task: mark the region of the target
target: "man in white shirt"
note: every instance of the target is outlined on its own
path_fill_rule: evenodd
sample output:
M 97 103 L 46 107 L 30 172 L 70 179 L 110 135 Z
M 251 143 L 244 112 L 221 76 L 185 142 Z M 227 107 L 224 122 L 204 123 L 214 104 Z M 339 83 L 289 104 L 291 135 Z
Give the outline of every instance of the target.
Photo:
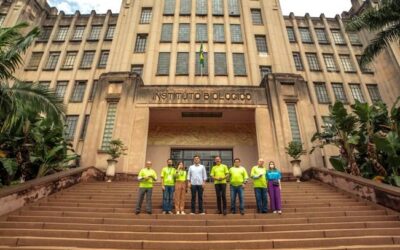
M 196 193 L 198 197 L 198 203 L 199 213 L 202 214 L 206 214 L 204 213 L 203 204 L 203 191 L 205 187 L 205 182 L 207 179 L 207 175 L 206 170 L 204 166 L 200 164 L 200 157 L 195 155 L 194 160 L 194 164 L 189 167 L 187 178 L 189 186 L 191 190 L 192 197 L 191 202 L 191 214 L 195 214 L 196 210 L 195 208 L 196 202 Z

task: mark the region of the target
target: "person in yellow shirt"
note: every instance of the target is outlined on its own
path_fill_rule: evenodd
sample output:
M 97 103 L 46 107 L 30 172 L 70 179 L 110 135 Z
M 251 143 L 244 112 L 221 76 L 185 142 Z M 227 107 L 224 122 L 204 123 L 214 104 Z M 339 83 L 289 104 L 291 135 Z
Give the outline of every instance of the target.
M 260 213 L 267 213 L 268 208 L 267 207 L 268 204 L 267 199 L 267 187 L 266 172 L 266 168 L 264 167 L 264 163 L 265 163 L 263 159 L 259 159 L 258 164 L 258 165 L 253 167 L 251 171 L 251 177 L 253 180 L 253 184 L 255 195 L 257 207 L 257 212 Z
M 215 161 L 216 165 L 213 166 L 210 175 L 214 180 L 216 195 L 217 201 L 218 213 L 226 215 L 227 214 L 226 209 L 226 187 L 227 179 L 229 175 L 229 171 L 227 166 L 221 163 L 222 161 L 220 156 L 216 156 L 218 157 L 215 157 Z M 222 207 L 221 205 L 222 202 Z
M 187 172 L 183 163 L 184 162 L 179 162 L 177 166 L 177 168 L 175 176 L 175 206 L 176 214 L 180 214 L 184 215 L 185 213 L 184 209 L 185 201 L 185 197 L 187 189 Z
M 176 169 L 174 168 L 172 159 L 168 159 L 167 162 L 167 166 L 162 169 L 161 174 L 162 185 L 163 195 L 163 201 L 162 206 L 163 210 L 163 214 L 170 214 L 172 213 L 175 184 L 175 179 Z
M 136 214 L 140 214 L 141 208 L 144 198 L 145 195 L 146 197 L 146 210 L 148 214 L 152 214 L 152 196 L 153 182 L 157 180 L 157 176 L 156 172 L 152 168 L 152 164 L 151 160 L 146 162 L 146 167 L 142 169 L 141 170 L 138 175 L 138 179 L 140 183 L 139 186 L 139 193 L 135 212 Z
M 241 161 L 239 158 L 235 158 L 234 161 L 234 166 L 229 169 L 230 184 L 231 204 L 231 210 L 232 214 L 236 214 L 236 198 L 238 195 L 239 199 L 239 207 L 241 215 L 244 215 L 244 191 L 245 185 L 248 179 L 248 175 L 246 169 L 240 165 Z

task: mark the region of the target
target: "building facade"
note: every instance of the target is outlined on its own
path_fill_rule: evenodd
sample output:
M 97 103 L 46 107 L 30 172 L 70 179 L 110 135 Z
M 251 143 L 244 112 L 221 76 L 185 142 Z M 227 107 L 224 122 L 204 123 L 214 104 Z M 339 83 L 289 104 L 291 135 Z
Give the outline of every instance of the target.
M 0 25 L 9 26 L 23 20 L 42 27 L 42 33 L 26 55 L 25 65 L 17 73 L 17 77 L 28 82 L 37 82 L 56 91 L 67 106 L 67 134 L 81 158 L 81 165 L 105 168 L 107 156 L 104 152 L 111 139 L 120 138 L 128 148 L 127 154 L 119 160 L 117 168 L 120 173 L 137 173 L 147 159 L 153 161 L 155 168 L 160 170 L 168 158 L 185 161 L 187 166 L 195 154 L 199 154 L 207 166 L 211 165 L 214 156 L 221 155 L 226 163 L 231 164 L 234 157 L 241 158 L 244 166 L 249 168 L 256 163 L 258 158 L 275 161 L 284 172 L 291 172 L 290 159 L 285 152 L 285 146 L 292 140 L 301 141 L 309 152 L 312 147 L 311 138 L 326 122 L 330 104 L 338 100 L 350 105 L 356 100 L 371 103 L 382 99 L 390 106 L 400 94 L 399 46 L 394 44 L 367 68 L 360 68 L 357 61 L 371 34 L 361 33 L 345 33 L 345 23 L 347 18 L 358 13 L 373 1 L 352 0 L 353 9 L 335 18 L 283 15 L 278 0 L 122 0 L 119 14 L 76 13 L 71 16 L 50 7 L 44 0 L 2 0 L 0 4 Z M 303 167 L 328 166 L 327 156 L 339 154 L 336 149 L 330 148 L 302 156 Z M 200 49 L 203 45 L 204 67 L 200 62 Z

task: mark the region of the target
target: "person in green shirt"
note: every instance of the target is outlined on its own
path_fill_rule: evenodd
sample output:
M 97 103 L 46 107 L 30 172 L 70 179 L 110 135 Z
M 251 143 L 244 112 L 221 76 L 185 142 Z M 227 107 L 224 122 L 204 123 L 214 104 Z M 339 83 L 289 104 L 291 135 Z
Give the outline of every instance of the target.
M 142 169 L 141 170 L 138 175 L 138 179 L 140 183 L 139 186 L 139 193 L 135 212 L 136 214 L 140 214 L 141 208 L 144 198 L 145 194 L 146 196 L 146 210 L 148 214 L 152 214 L 152 196 L 153 182 L 157 180 L 157 176 L 156 172 L 152 168 L 152 164 L 151 160 L 146 162 L 146 167 Z
M 268 203 L 267 198 L 267 186 L 266 173 L 266 169 L 264 166 L 264 160 L 259 158 L 258 165 L 253 167 L 251 171 L 251 177 L 253 180 L 253 184 L 255 195 L 257 206 L 257 212 L 260 213 L 267 213 L 268 209 L 267 207 Z
M 217 201 L 218 213 L 226 215 L 227 214 L 226 209 L 226 185 L 227 179 L 229 175 L 229 171 L 227 166 L 221 163 L 222 161 L 220 156 L 216 156 L 218 157 L 215 157 L 215 162 L 217 164 L 213 166 L 210 175 L 214 180 L 216 195 Z M 222 206 L 221 208 L 221 204 L 222 202 Z
M 239 158 L 235 158 L 234 161 L 234 166 L 229 169 L 230 184 L 231 204 L 231 210 L 232 214 L 236 214 L 236 198 L 238 195 L 239 199 L 239 207 L 241 215 L 244 215 L 244 191 L 245 185 L 248 179 L 248 175 L 246 169 L 240 165 L 241 161 Z
M 175 185 L 175 179 L 176 169 L 174 168 L 172 159 L 168 159 L 167 162 L 167 166 L 163 168 L 161 172 L 161 176 L 163 195 L 163 201 L 162 206 L 163 210 L 163 214 L 171 214 L 172 212 L 173 204 L 173 200 Z
M 184 215 L 185 213 L 184 209 L 185 201 L 185 197 L 187 190 L 187 172 L 186 170 L 183 162 L 179 162 L 177 166 L 177 170 L 175 176 L 175 181 L 176 179 L 175 186 L 175 206 L 176 214 L 180 214 Z

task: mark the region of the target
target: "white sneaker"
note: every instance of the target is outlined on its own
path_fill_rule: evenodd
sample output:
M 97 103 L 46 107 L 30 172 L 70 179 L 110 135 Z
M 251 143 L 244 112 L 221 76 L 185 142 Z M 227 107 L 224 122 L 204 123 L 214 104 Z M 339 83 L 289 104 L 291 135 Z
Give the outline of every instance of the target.
M 181 215 L 184 215 L 187 214 L 183 211 L 181 211 Z
M 207 213 L 202 212 L 204 213 L 200 213 L 200 215 L 205 215 Z
M 278 213 L 276 212 L 278 211 L 273 211 L 274 214 Z
M 190 215 L 194 215 L 196 213 L 190 213 Z
M 279 209 L 278 214 L 282 214 L 282 211 L 280 210 Z
M 179 215 L 182 213 L 179 211 L 177 211 L 176 214 Z
M 163 210 L 162 214 L 166 214 L 168 212 L 164 211 Z

